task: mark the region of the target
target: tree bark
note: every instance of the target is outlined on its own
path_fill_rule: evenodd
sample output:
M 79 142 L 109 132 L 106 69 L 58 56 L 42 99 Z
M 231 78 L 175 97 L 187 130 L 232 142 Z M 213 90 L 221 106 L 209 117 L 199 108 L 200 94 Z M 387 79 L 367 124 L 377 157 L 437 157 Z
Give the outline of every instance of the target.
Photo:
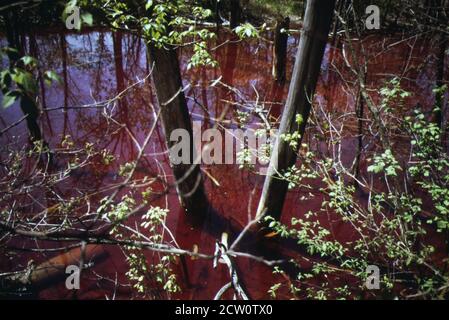
M 230 12 L 231 10 L 230 25 L 231 29 L 233 29 L 237 27 L 240 23 L 242 12 L 239 0 L 231 0 L 230 4 L 231 6 Z
M 176 182 L 175 182 L 180 202 L 182 206 L 192 218 L 203 218 L 208 209 L 208 202 L 204 192 L 203 181 L 199 165 L 194 164 L 194 153 L 193 133 L 192 126 L 187 104 L 184 93 L 182 89 L 183 88 L 177 55 L 175 50 L 162 49 L 149 44 L 150 61 L 153 66 L 153 71 L 152 76 L 158 102 L 160 107 L 162 124 L 165 132 L 166 143 L 169 149 L 177 142 L 170 141 L 170 136 L 173 131 L 177 129 L 184 129 L 189 133 L 190 139 L 190 164 L 185 164 L 171 165 Z
M 288 182 L 279 179 L 278 172 L 282 172 L 295 164 L 299 147 L 305 130 L 311 107 L 310 100 L 313 96 L 320 71 L 321 64 L 331 25 L 335 4 L 335 0 L 308 0 L 307 4 L 303 28 L 297 54 L 288 96 L 279 129 L 279 135 L 274 147 L 257 212 L 258 216 L 265 214 L 280 219 L 284 202 L 288 188 Z M 301 137 L 297 148 L 293 148 L 279 136 L 294 132 L 299 132 Z M 299 125 L 295 120 L 298 114 L 302 115 L 303 120 Z
M 218 35 L 220 27 L 221 23 L 220 12 L 220 0 L 215 0 L 215 10 L 216 28 L 216 32 Z
M 286 76 L 287 49 L 288 43 L 288 35 L 287 31 L 289 28 L 290 23 L 290 19 L 287 17 L 283 19 L 276 22 L 275 35 L 273 50 L 273 72 L 272 70 L 273 77 L 278 83 L 282 84 L 285 82 Z

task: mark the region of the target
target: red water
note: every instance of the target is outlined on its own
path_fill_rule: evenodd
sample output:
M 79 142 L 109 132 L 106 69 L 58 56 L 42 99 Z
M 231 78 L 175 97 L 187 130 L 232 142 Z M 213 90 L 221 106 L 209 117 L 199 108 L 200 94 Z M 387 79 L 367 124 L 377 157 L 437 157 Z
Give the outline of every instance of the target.
M 46 108 L 62 107 L 42 114 L 40 122 L 44 137 L 51 147 L 58 147 L 65 135 L 70 135 L 78 147 L 92 141 L 98 148 L 106 148 L 114 154 L 117 160 L 115 165 L 90 167 L 78 172 L 58 190 L 59 194 L 67 198 L 77 192 L 92 193 L 117 182 L 116 173 L 120 164 L 134 160 L 138 152 L 130 133 L 141 143 L 155 120 L 149 106 L 156 103 L 149 84 L 140 85 L 126 95 L 111 112 L 116 123 L 111 123 L 101 114 L 102 109 L 71 109 L 74 107 L 112 97 L 129 85 L 146 76 L 149 70 L 143 42 L 135 36 L 100 30 L 79 34 L 46 30 L 27 35 L 27 48 L 36 48 L 30 53 L 42 63 L 42 68 L 54 70 L 65 80 L 65 85 L 55 85 L 41 93 Z M 187 49 L 179 50 L 184 82 L 192 85 L 187 91 L 192 120 L 203 120 L 203 130 L 211 127 L 227 105 L 228 100 L 240 102 L 256 100 L 255 88 L 273 120 L 280 118 L 287 91 L 298 37 L 292 35 L 289 42 L 288 80 L 284 88 L 275 84 L 271 76 L 272 44 L 264 39 L 225 44 L 212 52 L 220 67 L 213 69 L 185 70 L 190 53 Z M 392 74 L 403 74 L 403 85 L 415 94 L 406 105 L 420 104 L 429 107 L 433 102 L 432 89 L 435 83 L 436 58 L 429 40 L 414 38 L 398 43 L 399 37 L 384 39 L 373 37 L 363 40 L 369 54 L 374 55 L 370 60 L 367 82 L 373 88 L 380 87 L 381 83 Z M 207 195 L 216 213 L 231 225 L 243 228 L 247 221 L 248 211 L 254 216 L 264 177 L 239 169 L 237 165 L 202 166 L 218 182 L 219 186 L 205 176 Z M 344 62 L 342 48 L 327 47 L 315 102 L 329 112 L 341 113 L 354 111 L 355 85 L 342 81 L 341 76 L 354 81 Z M 176 267 L 183 293 L 174 298 L 211 299 L 222 286 L 229 281 L 229 272 L 223 264 L 214 269 L 210 260 L 194 260 L 187 258 L 188 284 L 180 263 Z M 119 249 L 103 245 L 110 257 L 83 274 L 81 289 L 74 294 L 80 299 L 113 297 L 115 278 L 126 284 L 127 265 Z M 207 224 L 202 230 L 190 226 L 172 188 L 169 194 L 154 200 L 151 204 L 170 208 L 167 224 L 181 248 L 190 249 L 197 244 L 201 253 L 213 254 L 217 235 Z M 238 274 L 252 299 L 268 298 L 267 291 L 279 278 L 274 277 L 268 267 L 249 259 L 237 258 Z M 162 128 L 158 125 L 135 176 L 137 178 L 162 176 L 165 172 L 171 180 Z M 287 222 L 293 215 L 298 217 L 310 210 L 319 210 L 322 198 L 317 187 L 316 198 L 305 203 L 300 201 L 301 190 L 294 190 L 288 193 L 282 220 Z M 53 253 L 39 255 L 22 253 L 17 258 L 7 261 L 3 258 L 0 265 L 2 271 L 21 270 L 31 256 L 38 262 L 47 260 Z M 348 121 L 347 133 L 343 146 L 344 162 L 348 165 L 352 162 L 357 141 L 355 121 Z M 333 236 L 340 241 L 354 238 L 353 230 L 333 216 L 326 222 L 332 226 Z M 22 122 L 0 138 L 4 145 L 27 141 L 26 125 Z M 73 293 L 66 290 L 61 281 L 37 293 L 40 298 L 73 298 Z M 19 107 L 15 105 L 0 112 L 0 130 L 23 117 Z M 210 88 L 209 83 L 221 76 L 223 82 L 239 89 L 244 99 L 220 87 Z M 35 193 L 34 198 L 44 207 L 49 207 L 55 203 L 50 195 Z M 134 296 L 128 286 L 118 286 L 114 297 L 126 299 Z M 274 257 L 299 257 L 300 253 L 293 248 L 282 248 L 282 252 L 273 253 Z M 267 253 L 268 248 L 252 244 L 244 248 L 258 255 Z M 232 126 L 236 125 L 235 112 L 231 111 L 226 115 Z M 38 212 L 43 209 L 28 199 L 32 211 Z M 230 38 L 223 35 L 216 40 L 216 46 Z M 312 146 L 319 147 L 308 135 L 305 142 Z M 108 192 L 100 192 L 92 201 L 102 199 Z M 256 126 L 258 119 L 250 120 L 251 126 Z M 93 271 L 105 278 L 99 281 Z M 61 247 L 65 243 L 52 244 Z M 209 110 L 207 115 L 202 106 Z

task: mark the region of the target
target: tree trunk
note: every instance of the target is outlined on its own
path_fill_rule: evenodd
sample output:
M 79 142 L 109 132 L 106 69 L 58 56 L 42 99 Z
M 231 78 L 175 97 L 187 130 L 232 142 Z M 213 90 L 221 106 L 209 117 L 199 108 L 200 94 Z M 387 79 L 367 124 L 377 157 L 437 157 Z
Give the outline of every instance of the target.
M 192 126 L 187 104 L 184 93 L 181 88 L 183 88 L 177 55 L 175 50 L 167 50 L 150 45 L 149 47 L 151 64 L 154 65 L 152 76 L 155 89 L 161 112 L 161 118 L 165 134 L 167 145 L 169 149 L 177 142 L 170 141 L 170 136 L 173 131 L 177 129 L 184 129 L 189 133 L 190 141 L 190 164 L 171 164 L 176 182 L 176 187 L 181 205 L 193 219 L 202 218 L 207 211 L 208 207 L 208 203 L 203 186 L 203 181 L 200 170 L 200 166 L 194 163 L 194 147 Z
M 273 50 L 273 69 L 272 73 L 274 78 L 278 83 L 282 84 L 285 82 L 286 76 L 287 49 L 288 43 L 288 35 L 287 31 L 289 28 L 290 20 L 287 16 L 285 19 L 277 21 L 275 31 L 275 36 Z
M 230 4 L 231 6 L 231 10 L 230 8 L 231 13 L 230 22 L 230 28 L 233 29 L 237 27 L 240 23 L 242 12 L 239 0 L 231 0 Z
M 216 32 L 218 35 L 220 27 L 221 23 L 220 12 L 220 0 L 215 0 L 215 10 L 216 28 Z
M 310 99 L 313 97 L 328 36 L 331 25 L 335 0 L 308 0 L 307 4 L 303 29 L 299 45 L 288 96 L 282 117 L 279 132 L 279 136 L 275 144 L 263 189 L 257 212 L 258 215 L 264 214 L 269 215 L 277 219 L 281 217 L 282 210 L 288 187 L 288 182 L 279 179 L 277 172 L 282 172 L 295 164 L 299 147 L 305 130 L 311 107 Z M 279 137 L 283 134 L 293 133 L 298 132 L 302 135 L 296 149 Z M 302 121 L 299 125 L 295 120 L 298 114 L 302 116 Z

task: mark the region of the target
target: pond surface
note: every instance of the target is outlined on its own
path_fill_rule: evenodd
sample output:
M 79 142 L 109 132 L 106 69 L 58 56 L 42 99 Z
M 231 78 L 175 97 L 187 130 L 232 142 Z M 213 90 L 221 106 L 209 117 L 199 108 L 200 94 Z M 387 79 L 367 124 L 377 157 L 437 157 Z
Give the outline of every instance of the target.
M 138 152 L 135 142 L 141 143 L 154 123 L 157 104 L 149 81 L 142 81 L 106 109 L 82 106 L 109 99 L 150 74 L 144 43 L 136 36 L 100 30 L 95 30 L 78 34 L 55 30 L 45 30 L 25 35 L 27 52 L 38 59 L 43 70 L 55 70 L 64 81 L 49 88 L 41 85 L 40 100 L 45 110 L 39 120 L 44 138 L 51 148 L 59 146 L 66 136 L 70 136 L 75 145 L 82 147 L 88 142 L 110 151 L 117 160 L 112 166 L 100 165 L 77 171 L 56 193 L 64 197 L 79 194 L 93 194 L 92 203 L 108 194 L 107 187 L 117 183 L 119 165 L 135 160 Z M 295 34 L 289 39 L 287 83 L 283 86 L 276 84 L 271 77 L 272 43 L 267 39 L 237 42 L 223 32 L 214 45 L 213 55 L 219 64 L 217 68 L 186 70 L 191 50 L 184 48 L 179 51 L 181 69 L 185 84 L 192 120 L 201 122 L 203 130 L 212 127 L 227 107 L 231 106 L 221 123 L 229 129 L 239 126 L 234 101 L 244 105 L 258 101 L 267 111 L 271 120 L 276 124 L 282 112 L 299 37 Z M 435 84 L 436 57 L 431 48 L 431 39 L 392 37 L 387 39 L 371 36 L 363 40 L 370 56 L 367 82 L 371 88 L 378 88 L 393 75 L 402 75 L 404 87 L 414 93 L 406 105 L 421 105 L 429 109 L 433 102 L 432 90 Z M 243 228 L 248 220 L 248 213 L 254 216 L 264 177 L 241 169 L 236 165 L 203 165 L 207 194 L 216 216 L 233 227 Z M 315 107 L 335 113 L 354 112 L 356 90 L 350 70 L 346 65 L 347 43 L 334 47 L 328 44 L 315 99 Z M 75 293 L 78 299 L 113 297 L 126 299 L 132 296 L 129 286 L 120 286 L 114 290 L 114 281 L 126 283 L 125 273 L 128 267 L 119 249 L 103 245 L 100 250 L 106 252 L 110 257 L 97 263 L 93 269 L 83 274 L 81 290 Z M 186 219 L 186 213 L 180 208 L 175 189 L 171 188 L 150 204 L 170 209 L 167 223 L 180 247 L 191 250 L 197 245 L 200 252 L 213 254 L 218 234 L 212 230 L 213 219 L 202 228 L 193 227 Z M 211 299 L 220 288 L 229 281 L 229 270 L 223 265 L 212 269 L 212 261 L 188 258 L 184 269 L 180 262 L 176 267 L 183 293 L 174 297 L 190 299 Z M 158 124 L 144 155 L 139 164 L 135 177 L 159 177 L 161 181 L 155 187 L 155 192 L 162 192 L 173 180 L 168 162 L 163 128 Z M 251 259 L 239 258 L 235 260 L 241 280 L 252 299 L 268 298 L 267 290 L 277 279 L 268 267 Z M 322 201 L 317 187 L 315 200 L 305 203 L 300 201 L 302 190 L 290 190 L 284 208 L 283 221 L 288 221 L 293 216 L 300 217 L 310 210 L 318 210 Z M 294 247 L 272 248 L 252 243 L 245 245 L 245 249 L 254 254 L 281 258 L 286 256 L 295 257 L 301 255 Z M 0 259 L 1 270 L 21 270 L 32 256 L 38 263 L 49 259 L 54 253 L 39 254 L 25 252 L 13 260 Z M 357 141 L 355 120 L 348 122 L 343 148 L 344 162 L 349 164 L 353 161 Z M 2 145 L 27 143 L 27 127 L 22 121 L 0 137 Z M 325 217 L 326 223 L 331 224 L 334 238 L 343 241 L 354 236 L 352 230 L 336 217 Z M 60 281 L 38 292 L 40 298 L 73 298 L 73 293 L 65 290 L 64 283 Z M 55 204 L 56 198 L 49 194 L 34 194 L 32 203 L 28 198 L 26 206 L 32 211 L 38 212 Z M 19 120 L 23 116 L 18 104 L 0 112 L 0 130 Z M 260 119 L 253 117 L 248 120 L 248 127 L 260 128 Z M 225 84 L 238 89 L 239 94 L 222 85 L 210 86 L 218 78 Z M 309 134 L 304 141 L 311 145 L 316 144 Z M 98 280 L 97 275 L 101 275 L 104 280 Z

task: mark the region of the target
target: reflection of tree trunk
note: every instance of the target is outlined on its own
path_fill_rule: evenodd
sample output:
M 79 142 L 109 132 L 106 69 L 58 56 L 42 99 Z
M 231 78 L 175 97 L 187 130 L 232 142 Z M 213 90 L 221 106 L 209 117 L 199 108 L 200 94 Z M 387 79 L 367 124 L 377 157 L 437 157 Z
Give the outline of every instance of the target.
M 67 51 L 67 44 L 65 36 L 62 32 L 60 35 L 61 50 L 62 68 L 63 81 L 64 91 L 64 110 L 67 110 L 68 106 L 68 79 L 67 60 L 68 56 Z
M 29 131 L 31 141 L 37 141 L 42 140 L 42 136 L 40 128 L 37 121 L 39 116 L 39 112 L 35 100 L 27 95 L 23 95 L 21 99 L 20 104 L 21 109 L 25 116 L 27 114 L 26 120 L 28 129 Z
M 43 75 L 41 71 L 41 69 L 38 65 L 37 71 L 38 75 L 38 79 L 40 91 L 40 97 L 41 101 L 40 105 L 43 110 L 47 107 L 46 100 L 46 86 L 45 84 Z M 29 41 L 30 55 L 38 60 L 40 55 L 38 45 L 36 41 L 35 34 L 31 32 L 29 35 Z M 47 121 L 47 126 L 50 135 L 53 135 L 53 129 L 50 117 L 48 113 L 44 113 L 45 117 Z M 38 96 L 38 93 L 36 93 L 36 96 Z
M 227 46 L 226 53 L 226 59 L 222 69 L 223 81 L 226 84 L 232 87 L 234 84 L 234 73 L 236 69 L 236 64 L 239 52 L 239 44 L 230 42 Z M 226 91 L 225 96 L 227 96 L 229 100 L 235 100 L 235 92 L 228 90 L 230 91 Z M 221 101 L 221 96 L 220 98 L 218 101 Z M 215 115 L 218 116 L 218 113 Z
M 116 80 L 116 93 L 117 95 L 125 89 L 124 74 L 123 63 L 122 40 L 122 34 L 119 32 L 114 32 L 112 35 L 113 44 L 114 60 Z M 119 99 L 118 101 L 120 109 L 120 112 L 123 112 L 122 108 L 124 107 L 123 100 Z
M 438 49 L 437 60 L 436 83 L 437 89 L 444 85 L 444 76 L 445 56 L 447 41 L 446 35 L 441 34 L 438 38 Z M 435 113 L 435 121 L 441 128 L 442 126 L 444 107 L 444 91 L 435 96 L 435 104 L 438 109 Z
M 227 45 L 226 56 L 226 62 L 225 62 L 223 70 L 222 69 L 223 79 L 224 83 L 225 83 L 232 86 L 233 84 L 233 80 L 234 72 L 236 67 L 236 63 L 239 49 L 239 45 L 235 43 L 230 43 Z
M 448 41 L 447 36 L 441 33 L 438 39 L 438 54 L 437 61 L 436 84 L 437 88 L 441 88 L 444 84 L 445 58 L 445 53 Z M 442 130 L 442 137 L 444 142 L 445 131 L 444 128 L 446 108 L 445 97 L 445 92 L 439 90 L 435 97 L 435 102 L 436 110 L 434 115 L 435 121 Z
M 96 65 L 94 82 L 93 87 L 93 92 L 98 95 L 102 93 L 102 89 L 103 79 L 102 81 L 103 72 L 102 68 L 109 63 L 104 63 L 103 59 L 99 59 Z M 105 32 L 99 32 L 97 43 L 97 53 L 99 57 L 103 57 L 108 51 L 108 50 L 105 39 Z
M 161 114 L 162 123 L 164 128 L 167 145 L 169 149 L 177 143 L 170 141 L 170 136 L 173 131 L 177 129 L 184 129 L 189 133 L 190 141 L 190 164 L 182 164 L 176 165 L 172 163 L 172 167 L 181 204 L 193 218 L 202 218 L 208 207 L 207 199 L 203 187 L 203 180 L 201 174 L 199 165 L 194 164 L 194 146 L 192 125 L 187 104 L 184 93 L 182 90 L 183 86 L 176 51 L 157 48 L 150 45 L 149 49 L 150 53 L 150 58 L 154 67 L 152 75 L 157 98 L 159 103 Z
M 206 71 L 207 70 L 203 69 L 202 74 L 202 80 L 201 93 L 202 103 L 207 111 L 205 115 L 205 118 L 208 123 L 210 120 L 210 112 L 207 85 L 207 80 L 208 80 Z
M 114 32 L 112 35 L 113 45 L 114 59 L 116 82 L 116 95 L 120 94 L 126 88 L 124 67 L 123 66 L 123 50 L 122 46 L 123 34 L 120 32 Z M 129 118 L 127 100 L 126 96 L 118 99 L 118 104 L 120 116 L 120 120 L 127 126 L 130 131 L 133 129 L 129 127 Z M 130 148 L 131 150 L 134 148 L 134 144 L 131 144 Z
M 230 3 L 231 7 L 230 11 L 231 11 L 230 21 L 230 25 L 231 29 L 233 29 L 237 27 L 239 25 L 241 21 L 242 11 L 239 0 L 231 0 Z
M 275 80 L 282 84 L 285 82 L 286 74 L 287 49 L 288 43 L 288 32 L 290 20 L 287 16 L 285 19 L 277 21 L 275 31 L 275 36 L 273 50 L 273 69 L 272 73 Z
M 308 0 L 307 4 L 304 25 L 297 54 L 288 96 L 282 117 L 279 132 L 279 136 L 275 144 L 258 208 L 258 215 L 265 213 L 277 219 L 281 217 L 282 210 L 289 184 L 284 180 L 279 179 L 277 172 L 283 172 L 295 164 L 299 147 L 304 134 L 311 107 L 310 100 L 313 96 L 318 78 L 326 44 L 331 25 L 335 0 Z M 294 132 L 299 132 L 301 136 L 297 148 L 293 148 L 285 141 L 279 137 L 283 134 L 290 134 Z M 302 120 L 299 124 L 296 120 L 296 115 L 302 115 Z
M 63 89 L 64 95 L 64 106 L 63 104 L 64 112 L 64 117 L 63 134 L 61 138 L 62 140 L 67 135 L 68 121 L 68 114 L 67 110 L 68 106 L 68 97 L 69 93 L 68 86 L 68 78 L 67 61 L 68 57 L 67 48 L 67 42 L 64 33 L 60 33 L 61 56 L 62 62 Z
M 356 99 L 355 105 L 358 124 L 358 142 L 357 149 L 356 158 L 354 166 L 354 174 L 356 178 L 359 178 L 361 157 L 363 149 L 363 128 L 364 106 L 364 101 L 361 90 L 361 87 L 359 86 Z M 360 186 L 355 180 L 355 187 Z M 366 80 L 366 74 L 364 74 L 364 84 Z
M 124 90 L 125 89 L 124 80 L 123 60 L 122 47 L 122 34 L 119 32 L 114 32 L 112 36 L 113 42 L 114 61 L 116 78 L 116 84 L 117 94 Z

